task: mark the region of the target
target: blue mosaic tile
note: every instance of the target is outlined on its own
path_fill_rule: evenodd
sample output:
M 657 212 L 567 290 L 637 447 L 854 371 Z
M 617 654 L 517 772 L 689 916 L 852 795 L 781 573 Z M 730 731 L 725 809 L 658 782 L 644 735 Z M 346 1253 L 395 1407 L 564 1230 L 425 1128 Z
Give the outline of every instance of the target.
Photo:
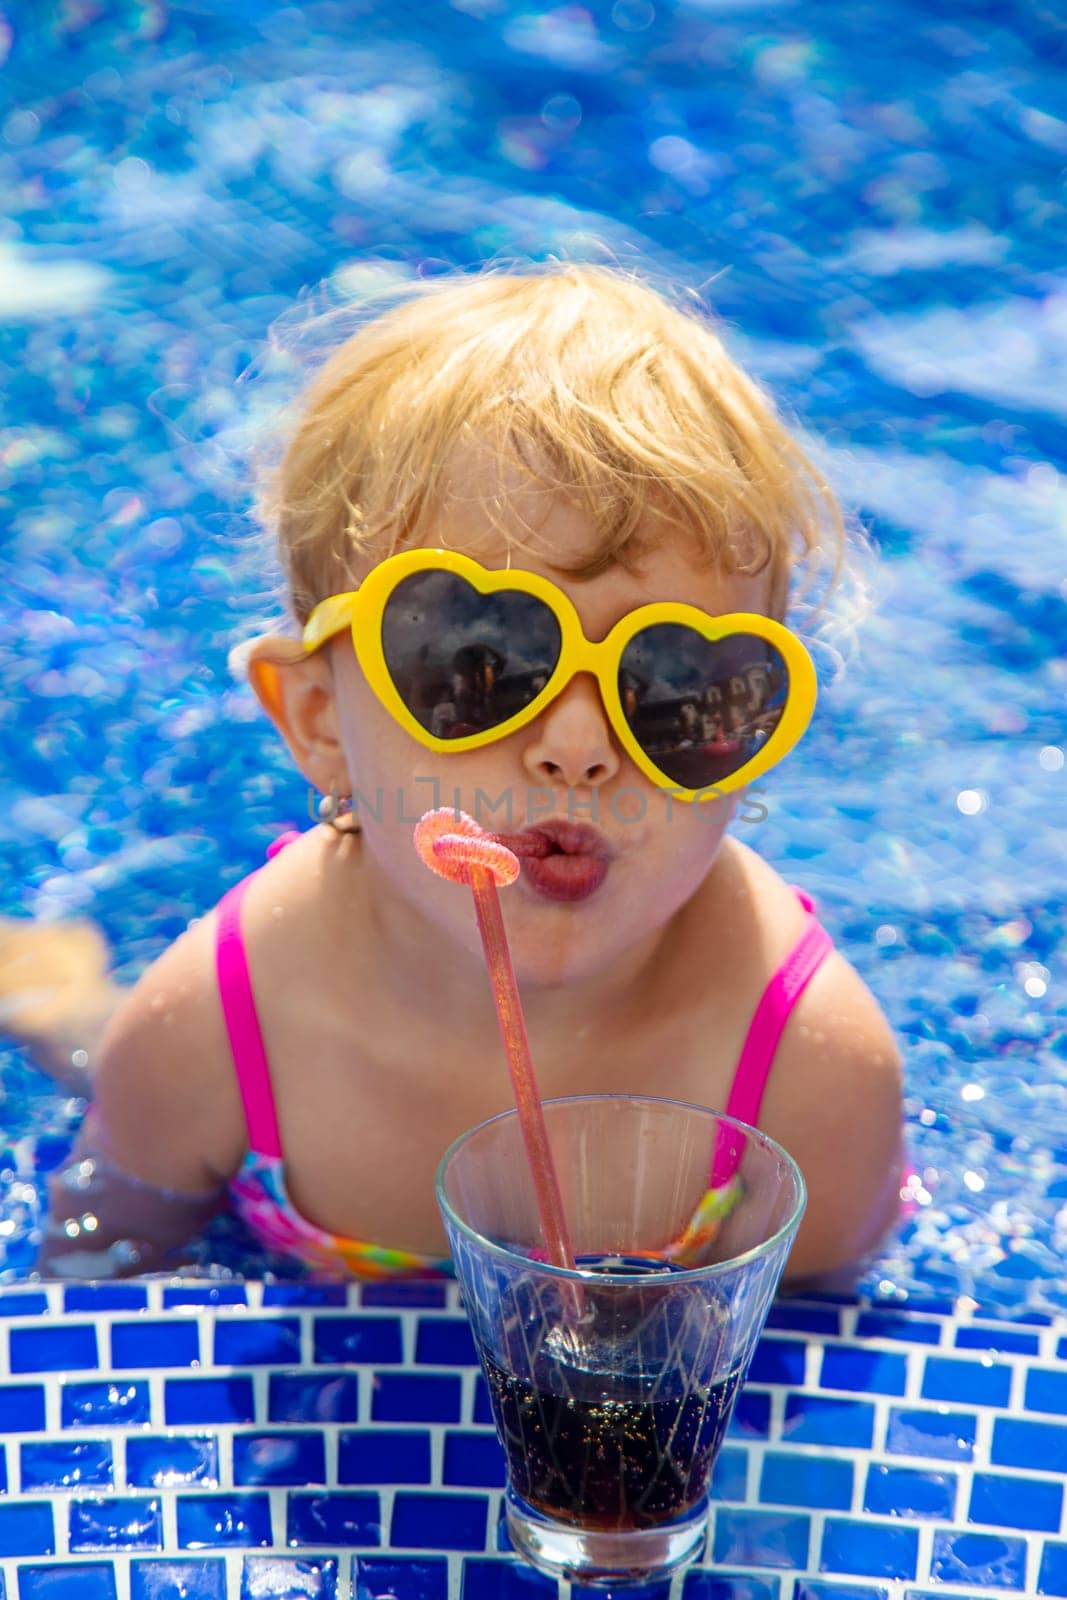
M 112 1562 L 92 1562 L 80 1563 L 64 1562 L 59 1566 L 53 1565 L 43 1566 L 21 1565 L 19 1569 L 18 1586 L 19 1600 L 76 1600 L 116 1600 L 117 1589 Z M 0 1586 L 0 1597 L 4 1592 Z
M 348 1285 L 344 1283 L 321 1284 L 307 1283 L 281 1283 L 263 1285 L 262 1303 L 264 1307 L 345 1307 L 348 1303 Z
M 908 1309 L 918 1314 L 932 1315 L 944 1318 L 954 1316 L 956 1311 L 955 1301 L 948 1297 L 940 1297 L 932 1295 L 908 1295 Z
M 113 1324 L 111 1332 L 111 1360 L 114 1368 L 138 1368 L 185 1367 L 200 1363 L 199 1332 L 196 1322 L 186 1319 L 171 1319 L 166 1321 L 140 1321 Z
M 0 1317 L 33 1316 L 46 1315 L 49 1310 L 47 1296 L 42 1292 L 14 1292 L 0 1295 Z
M 374 1373 L 371 1418 L 376 1421 L 447 1422 L 455 1423 L 460 1420 L 462 1396 L 461 1381 L 459 1375 L 447 1375 Z
M 314 1362 L 330 1364 L 350 1363 L 399 1364 L 402 1360 L 402 1326 L 399 1318 L 374 1316 L 330 1316 L 314 1318 Z
M 318 1546 L 378 1546 L 382 1543 L 381 1514 L 378 1494 L 329 1491 L 322 1493 L 291 1493 L 287 1498 L 287 1542 L 291 1545 Z
M 832 1307 L 797 1305 L 779 1303 L 772 1306 L 766 1320 L 766 1328 L 807 1333 L 822 1337 L 836 1337 L 840 1335 L 841 1327 L 840 1312 Z
M 283 1432 L 261 1433 L 236 1433 L 233 1439 L 233 1479 L 237 1486 L 306 1485 L 325 1484 L 326 1478 L 324 1437 L 318 1432 L 287 1430 Z
M 448 1568 L 444 1557 L 410 1558 L 387 1556 L 360 1556 L 353 1558 L 353 1587 L 355 1600 L 448 1600 Z
M 45 1426 L 45 1391 L 43 1385 L 14 1385 L 0 1384 L 0 1434 L 6 1435 L 19 1432 L 42 1431 Z
M 151 1422 L 148 1382 L 105 1381 L 64 1384 L 61 1391 L 61 1419 L 63 1428 L 112 1426 L 123 1427 L 139 1426 Z
M 396 1430 L 362 1429 L 357 1431 L 340 1433 L 338 1445 L 338 1482 L 344 1484 L 428 1484 L 431 1480 L 431 1438 L 428 1432 L 415 1429 Z
M 746 1450 L 728 1448 L 720 1451 L 713 1467 L 710 1485 L 711 1497 L 717 1501 L 742 1501 L 746 1498 L 749 1454 Z
M 20 1458 L 22 1491 L 75 1489 L 82 1486 L 111 1487 L 114 1483 L 112 1448 L 108 1441 L 75 1439 L 26 1443 L 21 1444 Z
M 488 1506 L 485 1497 L 411 1492 L 401 1490 L 395 1496 L 390 1538 L 392 1547 L 472 1551 L 485 1550 Z
M 69 1510 L 69 1535 L 70 1549 L 75 1552 L 110 1550 L 153 1550 L 162 1548 L 161 1503 L 156 1499 L 136 1499 L 129 1496 L 103 1499 L 79 1499 L 71 1502 Z
M 162 1298 L 163 1310 L 181 1307 L 209 1307 L 247 1305 L 247 1294 L 244 1285 L 237 1283 L 220 1283 L 207 1286 L 179 1285 L 164 1288 Z
M 860 1312 L 856 1322 L 856 1336 L 862 1339 L 897 1339 L 909 1343 L 938 1345 L 941 1339 L 942 1323 L 920 1319 L 915 1316 L 877 1310 Z
M 417 1327 L 415 1359 L 418 1364 L 453 1366 L 479 1365 L 469 1324 L 465 1318 L 420 1318 Z
M 226 1570 L 223 1560 L 213 1557 L 205 1559 L 136 1559 L 130 1562 L 130 1600 L 226 1600 Z
M 477 1433 L 446 1432 L 442 1481 L 447 1485 L 470 1487 L 503 1488 L 506 1480 L 504 1452 L 495 1434 L 486 1431 Z
M 272 1541 L 270 1503 L 266 1491 L 247 1494 L 227 1493 L 197 1496 L 181 1495 L 176 1498 L 178 1546 L 189 1549 L 214 1548 L 251 1548 L 270 1545 Z
M 849 1574 L 892 1579 L 913 1579 L 916 1575 L 918 1544 L 918 1532 L 914 1529 L 867 1521 L 828 1519 L 824 1527 L 819 1569 L 823 1572 Z
M 1064 1491 L 1058 1482 L 984 1473 L 975 1473 L 968 1516 L 970 1522 L 985 1523 L 1016 1530 L 1042 1531 L 1055 1533 L 1059 1531 Z
M 468 1364 L 473 1357 L 466 1321 L 454 1315 L 412 1317 L 407 1331 L 385 1300 L 378 1315 L 312 1316 L 313 1327 L 393 1329 L 391 1348 L 357 1355 L 370 1372 L 373 1427 L 356 1428 L 359 1379 L 338 1346 L 334 1369 L 274 1371 L 261 1379 L 270 1424 L 305 1424 L 303 1433 L 272 1431 L 266 1422 L 233 1438 L 233 1473 L 241 1487 L 292 1486 L 289 1495 L 225 1491 L 177 1496 L 181 1548 L 250 1551 L 227 1565 L 215 1557 L 163 1555 L 158 1522 L 142 1538 L 121 1513 L 147 1500 L 100 1494 L 113 1486 L 113 1441 L 88 1432 L 149 1422 L 148 1382 L 98 1376 L 59 1385 L 64 1424 L 87 1437 L 44 1439 L 46 1384 L 29 1381 L 0 1383 L 0 1433 L 29 1436 L 0 1448 L 0 1492 L 5 1454 L 13 1481 L 37 1501 L 0 1502 L 0 1553 L 8 1553 L 7 1533 L 52 1542 L 13 1555 L 38 1562 L 63 1535 L 40 1496 L 65 1489 L 78 1491 L 56 1514 L 71 1521 L 73 1560 L 33 1569 L 67 1577 L 83 1568 L 114 1578 L 111 1563 L 86 1559 L 86 1551 L 158 1550 L 160 1555 L 130 1562 L 130 1600 L 172 1600 L 181 1583 L 186 1600 L 236 1600 L 240 1573 L 242 1598 L 347 1600 L 349 1566 L 357 1600 L 447 1600 L 443 1549 L 477 1553 L 453 1565 L 453 1600 L 521 1600 L 515 1588 L 555 1587 L 516 1559 L 486 1556 L 485 1532 L 490 1508 L 494 1541 L 503 1462 L 482 1377 L 472 1386 L 480 1431 L 445 1429 L 440 1469 L 446 1489 L 397 1493 L 387 1529 L 378 1529 L 378 1484 L 430 1485 L 433 1449 L 426 1423 L 460 1424 L 464 1383 L 457 1372 L 427 1370 Z M 928 1403 L 895 1402 L 890 1408 L 886 1450 L 923 1461 L 861 1463 L 864 1511 L 882 1523 L 848 1516 L 857 1461 L 833 1457 L 834 1450 L 870 1450 L 879 1412 L 857 1382 L 865 1362 L 876 1393 L 890 1393 L 906 1353 L 839 1344 L 822 1352 L 822 1384 L 852 1392 L 786 1394 L 781 1446 L 758 1452 L 759 1482 L 749 1480 L 750 1452 L 726 1446 L 714 1468 L 715 1568 L 692 1567 L 678 1588 L 687 1600 L 884 1600 L 890 1578 L 914 1584 L 915 1518 L 969 1519 L 974 1530 L 940 1527 L 919 1538 L 934 1539 L 935 1568 L 917 1579 L 943 1600 L 943 1582 L 968 1593 L 1022 1586 L 1026 1540 L 1016 1530 L 1059 1534 L 1064 1488 L 1050 1476 L 1067 1469 L 1066 1374 L 1052 1364 L 1034 1365 L 1034 1332 L 967 1325 L 952 1354 L 917 1351 Z M 144 1494 L 176 1484 L 211 1490 L 220 1476 L 215 1423 L 255 1422 L 252 1375 L 242 1372 L 168 1376 L 163 1387 L 167 1426 L 196 1423 L 205 1437 L 175 1434 L 135 1432 L 118 1446 L 129 1490 Z M 159 1368 L 194 1359 L 197 1318 L 122 1318 L 145 1302 L 122 1297 L 127 1285 L 80 1285 L 66 1312 L 88 1324 L 97 1311 L 119 1316 L 98 1354 L 128 1368 Z M 295 1316 L 222 1315 L 209 1323 L 232 1331 L 210 1341 L 219 1364 L 300 1366 L 302 1326 Z M 993 1418 L 993 1469 L 977 1472 L 962 1505 L 949 1465 L 974 1459 L 977 1406 L 995 1403 L 1010 1367 L 967 1357 L 970 1349 L 1029 1356 L 1025 1404 L 1030 1415 Z M 763 1340 L 763 1358 L 780 1377 L 804 1376 L 804 1337 L 835 1334 L 841 1313 L 830 1303 L 775 1307 L 778 1336 Z M 740 1396 L 730 1433 L 770 1441 L 771 1396 L 756 1385 Z M 368 1306 L 363 1285 L 264 1285 L 264 1290 L 312 1289 L 309 1302 L 279 1296 L 276 1305 Z M 1067 1600 L 1067 1540 L 1045 1540 L 1037 1592 Z M 304 1489 L 326 1475 L 325 1442 L 316 1425 L 339 1422 L 338 1480 L 358 1491 Z M 902 1339 L 907 1319 L 891 1308 L 861 1314 L 856 1332 Z M 392 1370 L 402 1337 L 423 1371 Z M 822 1578 L 779 1579 L 774 1569 L 803 1571 L 821 1557 Z M 978 1382 L 958 1410 L 938 1389 Z M 14 1324 L 2 1339 L 57 1331 Z M 445 1309 L 444 1285 L 433 1285 L 432 1311 Z M 411 1555 L 380 1550 L 386 1532 Z M 372 1527 L 352 1504 L 373 1502 Z M 379 1552 L 350 1558 L 339 1553 L 362 1545 Z M 66 1600 L 59 1589 L 40 1590 L 40 1600 Z M 768 1505 L 744 1505 L 746 1488 Z M 78 1593 L 93 1600 L 90 1575 Z M 199 1500 L 200 1520 L 184 1513 Z M 776 1514 L 769 1503 L 799 1508 Z M 226 1349 L 228 1335 L 246 1342 Z
M 0 1494 L 6 1493 L 8 1485 L 6 1463 L 6 1453 L 3 1444 L 0 1442 Z
M 758 1499 L 762 1502 L 816 1509 L 847 1510 L 851 1507 L 853 1483 L 853 1467 L 851 1462 L 797 1452 L 789 1454 L 768 1452 L 764 1458 Z
M 776 1577 L 766 1579 L 744 1574 L 705 1570 L 698 1568 L 690 1569 L 684 1576 L 682 1600 L 779 1600 L 781 1580 Z
M 216 1487 L 219 1481 L 218 1446 L 215 1436 L 172 1435 L 168 1436 L 131 1437 L 126 1443 L 126 1477 L 131 1487 L 152 1488 L 176 1487 L 197 1484 L 207 1487 Z
M 804 1379 L 807 1345 L 801 1341 L 764 1337 L 758 1342 L 748 1373 L 748 1381 L 764 1383 L 781 1383 L 796 1387 L 802 1385 Z
M 316 1373 L 298 1372 L 289 1374 L 270 1374 L 268 1404 L 268 1420 L 275 1423 L 304 1423 L 353 1422 L 358 1420 L 358 1382 L 354 1373 Z
M 1056 1543 L 1048 1540 L 1044 1545 L 1038 1577 L 1037 1589 L 1038 1595 L 1061 1597 L 1067 1596 L 1067 1543 Z
M 238 1376 L 223 1378 L 168 1379 L 165 1384 L 165 1420 L 168 1425 L 189 1424 L 194 1425 L 250 1422 L 254 1420 L 254 1401 L 251 1377 Z
M 55 1545 L 52 1509 L 48 1503 L 41 1501 L 26 1501 L 10 1504 L 0 1503 L 0 1549 L 6 1556 L 40 1555 L 54 1554 Z
M 935 1531 L 929 1576 L 935 1582 L 965 1584 L 980 1588 L 999 1587 L 1020 1589 L 1024 1588 L 1027 1545 L 1024 1539 L 951 1531 Z
M 715 1563 L 733 1562 L 742 1565 L 800 1569 L 807 1565 L 811 1521 L 808 1517 L 779 1513 L 718 1507 L 714 1517 L 713 1559 Z
M 299 1364 L 301 1354 L 301 1339 L 300 1324 L 297 1318 L 253 1318 L 221 1317 L 216 1320 L 214 1334 L 214 1360 L 217 1365 L 238 1366 L 274 1364 Z
M 942 1412 L 931 1409 L 908 1409 L 894 1408 L 890 1410 L 885 1449 L 890 1453 L 922 1456 L 949 1461 L 969 1461 L 973 1459 L 977 1421 L 974 1413 Z
M 466 1558 L 463 1563 L 461 1600 L 555 1600 L 558 1590 L 557 1581 L 529 1567 L 525 1562 L 488 1558 Z
M 881 1587 L 872 1587 L 843 1584 L 806 1579 L 798 1579 L 794 1587 L 793 1600 L 887 1600 L 888 1589 Z
M 68 1284 L 63 1291 L 64 1311 L 70 1313 L 146 1310 L 148 1302 L 147 1289 L 133 1284 L 102 1283 L 98 1284 Z
M 96 1369 L 98 1365 L 96 1330 L 92 1324 L 62 1324 L 50 1327 L 11 1328 L 10 1347 L 9 1367 L 12 1374 Z
M 840 1448 L 869 1449 L 872 1443 L 875 1417 L 875 1407 L 868 1402 L 833 1398 L 804 1393 L 787 1395 L 781 1436 L 793 1443 L 817 1444 Z
M 951 1520 L 954 1516 L 958 1481 L 954 1474 L 872 1464 L 868 1468 L 863 1509 L 876 1515 L 914 1518 L 929 1517 Z
M 926 1362 L 921 1391 L 923 1398 L 953 1403 L 1004 1406 L 1008 1403 L 1012 1369 L 1005 1365 L 986 1365 L 978 1361 L 957 1360 L 950 1357 L 929 1357 Z
M 1010 1320 L 1013 1324 L 1032 1325 L 1043 1327 L 1051 1326 L 1056 1318 L 1051 1314 L 1032 1309 L 1013 1310 L 1003 1319 L 994 1320 Z M 982 1322 L 992 1320 L 980 1316 L 975 1319 Z
M 363 1285 L 360 1291 L 361 1304 L 366 1307 L 409 1309 L 444 1309 L 447 1305 L 447 1283 L 443 1281 L 425 1280 L 396 1280 Z
M 1028 1410 L 1067 1416 L 1067 1370 L 1035 1367 L 1029 1369 L 1026 1380 L 1024 1406 Z
M 1038 1335 L 999 1328 L 995 1329 L 978 1326 L 964 1326 L 956 1330 L 955 1348 L 996 1352 L 1038 1355 L 1040 1346 Z
M 1063 1425 L 1012 1418 L 997 1418 L 994 1423 L 990 1460 L 995 1465 L 1031 1468 L 1038 1463 L 1044 1472 L 1067 1474 L 1067 1425 Z
M 1057 1356 L 1062 1360 L 1067 1360 L 1067 1336 L 1059 1339 L 1057 1346 Z
M 822 1387 L 901 1396 L 906 1391 L 907 1359 L 903 1354 L 879 1352 L 858 1347 L 841 1345 L 824 1349 L 820 1380 Z
M 768 1439 L 770 1431 L 770 1397 L 768 1393 L 746 1388 L 738 1395 L 728 1427 L 727 1437 Z M 488 1392 L 485 1388 L 485 1399 L 488 1407 Z M 492 1423 L 491 1409 L 487 1420 Z M 476 1416 L 475 1421 L 482 1420 Z
M 335 1600 L 338 1589 L 337 1583 L 338 1563 L 334 1557 L 313 1557 L 299 1558 L 272 1555 L 245 1557 L 243 1562 L 240 1600 Z

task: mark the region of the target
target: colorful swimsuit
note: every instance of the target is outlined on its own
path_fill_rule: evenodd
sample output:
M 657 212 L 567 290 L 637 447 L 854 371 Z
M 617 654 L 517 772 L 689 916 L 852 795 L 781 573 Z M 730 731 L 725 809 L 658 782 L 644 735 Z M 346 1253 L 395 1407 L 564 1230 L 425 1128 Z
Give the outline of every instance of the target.
M 299 1215 L 288 1195 L 273 1092 L 240 923 L 240 905 L 252 873 L 228 891 L 219 905 L 216 958 L 220 996 L 248 1129 L 249 1149 L 229 1188 L 233 1207 L 266 1247 L 301 1259 L 317 1270 L 365 1279 L 410 1276 L 451 1276 L 449 1260 L 337 1236 Z M 769 980 L 757 1006 L 743 1046 L 725 1112 L 755 1126 L 777 1044 L 791 1010 L 811 977 L 832 947 L 832 941 L 815 916 L 812 900 L 797 888 L 807 923 L 794 948 Z M 294 832 L 282 835 L 267 851 L 270 856 L 301 835 Z

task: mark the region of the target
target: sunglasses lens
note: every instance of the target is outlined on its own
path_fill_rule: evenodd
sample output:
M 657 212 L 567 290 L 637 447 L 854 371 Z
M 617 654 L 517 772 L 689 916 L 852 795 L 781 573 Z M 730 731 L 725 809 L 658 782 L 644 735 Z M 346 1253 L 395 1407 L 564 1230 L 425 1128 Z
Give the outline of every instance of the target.
M 495 728 L 524 710 L 543 689 L 558 662 L 561 645 L 560 629 L 553 612 L 538 598 L 517 590 L 498 590 L 484 595 L 458 575 L 441 571 L 417 572 L 399 582 L 385 605 L 382 621 L 382 650 L 391 678 L 406 707 L 427 732 L 441 739 L 468 737 Z
M 773 645 L 756 635 L 736 633 L 714 641 L 681 624 L 655 624 L 637 633 L 623 650 L 619 671 L 619 691 L 625 717 L 643 751 L 678 788 L 701 789 L 725 780 L 750 761 L 773 734 L 784 712 L 790 686 L 785 660 Z

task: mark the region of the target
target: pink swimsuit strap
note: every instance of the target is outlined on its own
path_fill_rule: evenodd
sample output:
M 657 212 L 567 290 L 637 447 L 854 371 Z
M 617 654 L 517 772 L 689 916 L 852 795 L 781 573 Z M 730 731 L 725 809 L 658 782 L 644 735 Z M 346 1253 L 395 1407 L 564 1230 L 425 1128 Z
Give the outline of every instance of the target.
M 240 919 L 241 904 L 253 872 L 230 889 L 219 903 L 216 957 L 218 988 L 237 1078 L 245 1112 L 250 1150 L 262 1155 L 281 1159 L 282 1151 L 269 1067 L 256 1008 Z M 293 830 L 273 841 L 266 852 L 270 858 L 300 835 Z
M 813 902 L 802 890 L 794 889 L 807 915 L 807 926 L 790 953 L 769 979 L 754 1014 L 739 1060 L 725 1112 L 753 1125 L 757 1123 L 764 1091 L 779 1039 L 794 1005 L 832 946 L 832 939 L 814 915 Z
M 795 891 L 807 915 L 807 924 L 796 944 L 768 981 L 756 1009 L 743 1045 L 724 1113 L 757 1127 L 763 1096 L 780 1037 L 797 1000 L 832 947 L 832 939 L 815 916 L 813 899 L 794 886 Z M 728 1180 L 737 1169 L 742 1151 L 724 1128 L 720 1128 L 712 1163 L 711 1186 L 716 1187 Z

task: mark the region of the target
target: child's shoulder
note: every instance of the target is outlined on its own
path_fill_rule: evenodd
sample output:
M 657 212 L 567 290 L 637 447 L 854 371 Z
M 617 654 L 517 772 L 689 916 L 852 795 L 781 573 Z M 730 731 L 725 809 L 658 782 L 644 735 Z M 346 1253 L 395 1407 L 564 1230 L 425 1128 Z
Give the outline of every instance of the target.
M 226 1179 L 238 1168 L 247 1146 L 247 1129 L 219 981 L 220 903 L 197 920 L 149 966 L 114 1014 L 103 1035 L 93 1073 L 94 1102 L 115 1147 L 116 1157 L 136 1175 L 175 1188 L 206 1186 L 209 1178 Z M 276 1015 L 279 996 L 298 995 L 305 1014 L 312 1002 L 313 976 L 323 968 L 318 910 L 327 853 L 338 847 L 317 829 L 301 836 L 250 875 L 239 905 L 239 921 L 230 933 L 239 939 L 258 1025 Z
M 103 1034 L 93 1072 L 94 1101 L 117 1153 L 135 1175 L 177 1188 L 229 1176 L 240 1164 L 246 1145 L 246 1127 L 220 989 L 218 961 L 221 902 L 196 920 L 150 964 L 116 1011 Z M 254 995 L 269 994 L 277 979 L 273 969 L 281 958 L 271 950 L 266 974 L 263 970 L 263 942 L 300 947 L 301 895 L 295 886 L 315 883 L 315 859 L 322 846 L 314 829 L 250 874 L 241 899 L 236 934 L 244 954 Z M 273 906 L 285 906 L 285 930 L 272 914 Z
M 231 1071 L 227 1073 L 228 1042 L 215 975 L 214 957 L 216 912 L 196 921 L 150 965 L 114 1013 L 104 1032 L 93 1068 L 93 1096 L 96 1115 L 114 1159 L 130 1173 L 160 1187 L 187 1190 L 206 1189 L 235 1170 L 242 1156 L 243 1118 Z

